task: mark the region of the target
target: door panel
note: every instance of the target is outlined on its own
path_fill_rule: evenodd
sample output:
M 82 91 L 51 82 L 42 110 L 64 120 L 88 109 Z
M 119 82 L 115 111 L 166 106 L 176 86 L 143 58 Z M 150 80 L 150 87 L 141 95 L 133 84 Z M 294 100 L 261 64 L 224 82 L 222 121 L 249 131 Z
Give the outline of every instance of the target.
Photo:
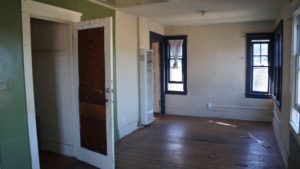
M 107 155 L 107 144 L 106 121 L 106 104 L 105 81 L 105 64 L 104 41 L 104 27 L 97 28 L 93 28 L 78 31 L 78 50 L 79 72 L 79 90 L 80 124 L 80 132 L 81 146 L 86 149 L 106 155 Z

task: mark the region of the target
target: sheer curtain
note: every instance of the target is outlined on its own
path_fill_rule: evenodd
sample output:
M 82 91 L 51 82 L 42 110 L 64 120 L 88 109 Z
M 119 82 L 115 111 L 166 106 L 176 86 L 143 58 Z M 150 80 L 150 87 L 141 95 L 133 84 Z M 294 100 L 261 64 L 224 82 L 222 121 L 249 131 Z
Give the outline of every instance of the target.
M 182 52 L 183 40 L 169 40 L 170 50 L 170 56 L 174 58 L 174 64 L 172 66 L 173 69 L 177 69 L 178 67 L 178 58 L 181 57 L 182 57 Z

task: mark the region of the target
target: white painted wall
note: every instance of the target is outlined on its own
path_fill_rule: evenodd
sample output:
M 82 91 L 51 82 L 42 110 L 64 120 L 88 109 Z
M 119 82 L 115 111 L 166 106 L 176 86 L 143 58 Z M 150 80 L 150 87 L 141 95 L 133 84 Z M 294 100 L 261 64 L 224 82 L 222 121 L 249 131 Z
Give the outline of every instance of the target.
M 46 21 L 38 20 L 34 20 L 31 22 L 32 40 L 32 54 L 33 64 L 34 84 L 35 100 L 39 145 L 41 149 L 59 153 L 70 156 L 74 156 L 74 139 L 72 121 L 73 123 L 72 108 L 72 87 L 71 80 L 72 75 L 71 68 L 72 63 L 70 55 L 70 28 L 67 24 L 62 24 Z
M 165 27 L 162 25 L 151 20 L 147 18 L 142 17 L 138 17 L 138 21 L 139 41 L 139 48 L 148 49 L 150 49 L 150 31 L 163 35 L 165 34 Z
M 262 121 L 272 121 L 272 99 L 257 99 L 245 98 L 246 44 L 245 33 L 272 32 L 274 28 L 274 22 L 253 22 L 251 23 L 219 24 L 215 25 L 180 27 L 166 27 L 165 31 L 166 35 L 188 35 L 188 49 L 187 53 L 188 67 L 188 80 L 187 85 L 188 91 L 188 95 L 166 95 L 166 114 L 172 114 L 194 116 L 223 118 Z M 208 101 L 216 105 L 247 107 L 252 107 L 269 108 L 269 110 L 241 109 L 229 108 L 218 108 L 211 110 L 207 108 Z
M 273 122 L 274 130 L 281 152 L 284 161 L 287 167 L 288 162 L 289 150 L 289 146 L 291 130 L 289 122 L 290 118 L 291 108 L 291 95 L 290 90 L 292 86 L 290 82 L 290 75 L 291 71 L 290 70 L 291 58 L 293 57 L 291 52 L 292 44 L 292 22 L 291 18 L 293 14 L 296 9 L 300 4 L 300 0 L 293 0 L 293 3 L 289 4 L 286 0 L 277 19 L 276 26 L 283 18 L 284 24 L 284 29 L 283 41 L 284 39 L 283 48 L 283 69 L 282 92 L 282 107 L 280 111 L 274 103 L 274 115 Z
M 117 90 L 117 105 L 118 127 L 119 133 L 121 138 L 129 134 L 137 129 L 139 117 L 139 97 L 138 88 L 139 90 L 138 81 L 138 21 L 136 16 L 133 16 L 120 11 L 116 11 L 116 68 Z

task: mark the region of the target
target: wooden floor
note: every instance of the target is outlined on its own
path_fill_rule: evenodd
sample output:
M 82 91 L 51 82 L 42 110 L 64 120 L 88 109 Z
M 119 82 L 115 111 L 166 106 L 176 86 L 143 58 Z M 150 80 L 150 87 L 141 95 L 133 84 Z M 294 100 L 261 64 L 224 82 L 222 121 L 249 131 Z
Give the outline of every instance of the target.
M 264 123 L 211 119 L 190 117 L 168 116 L 157 118 L 152 125 L 141 129 L 119 141 L 116 146 L 116 168 L 119 169 L 284 169 L 284 167 L 275 138 L 272 131 L 272 127 L 270 123 Z M 247 136 L 250 131 L 252 135 L 270 144 L 271 148 L 265 148 L 252 139 Z
M 57 154 L 49 152 L 41 151 L 40 154 L 41 169 L 98 169 L 94 167 L 82 162 L 77 160 L 74 158 L 67 157 Z

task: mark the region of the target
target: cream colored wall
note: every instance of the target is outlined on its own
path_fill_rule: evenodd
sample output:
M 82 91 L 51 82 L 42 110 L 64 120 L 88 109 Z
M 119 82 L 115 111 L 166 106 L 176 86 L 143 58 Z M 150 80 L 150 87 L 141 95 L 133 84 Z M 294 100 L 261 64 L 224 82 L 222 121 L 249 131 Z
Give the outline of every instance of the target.
M 46 21 L 36 20 L 31 21 L 32 43 L 32 57 L 33 67 L 34 83 L 35 101 L 38 133 L 39 145 L 40 149 L 59 153 L 70 156 L 74 156 L 74 136 L 72 118 L 73 120 L 73 108 L 72 99 L 73 95 L 72 86 L 72 65 L 73 63 L 70 54 L 70 36 L 71 30 L 68 25 Z
M 137 129 L 139 114 L 139 106 L 138 83 L 138 29 L 137 31 L 138 25 L 137 17 L 125 13 L 120 11 L 116 11 L 116 68 L 117 90 L 117 98 L 118 128 L 121 138 L 127 135 L 133 131 Z
M 148 49 L 150 48 L 150 31 L 163 35 L 165 34 L 165 28 L 164 26 L 149 19 L 142 17 L 138 17 L 139 35 L 139 48 Z
M 277 140 L 279 144 L 282 156 L 284 161 L 286 165 L 288 164 L 289 146 L 291 129 L 289 124 L 291 108 L 291 95 L 290 91 L 291 87 L 291 59 L 294 57 L 291 52 L 292 50 L 292 19 L 293 13 L 300 4 L 300 0 L 294 0 L 292 4 L 287 1 L 286 0 L 279 15 L 276 22 L 276 26 L 282 19 L 284 21 L 283 48 L 283 69 L 282 92 L 282 107 L 280 111 L 275 104 L 274 107 L 274 117 L 273 122 L 274 130 Z
M 246 44 L 245 33 L 272 32 L 274 28 L 274 22 L 254 22 L 252 23 L 246 23 L 224 24 L 201 26 L 179 27 L 167 27 L 165 31 L 166 35 L 188 35 L 188 50 L 187 54 L 188 66 L 187 80 L 188 95 L 166 95 L 166 113 L 171 114 L 195 116 L 224 118 L 248 120 L 263 121 L 272 121 L 272 99 L 259 99 L 245 98 L 245 84 Z M 266 108 L 270 110 L 245 109 L 227 108 L 220 108 L 208 109 L 207 105 L 209 101 L 216 105 L 247 107 L 253 107 Z
M 116 13 L 116 64 L 117 94 L 117 98 L 118 128 L 121 138 L 127 135 L 136 130 L 138 126 L 139 116 L 139 94 L 138 71 L 138 54 L 139 48 L 149 49 L 150 45 L 149 43 L 150 39 L 149 31 L 153 31 L 164 35 L 164 27 L 161 25 L 145 18 L 134 16 L 117 10 Z

